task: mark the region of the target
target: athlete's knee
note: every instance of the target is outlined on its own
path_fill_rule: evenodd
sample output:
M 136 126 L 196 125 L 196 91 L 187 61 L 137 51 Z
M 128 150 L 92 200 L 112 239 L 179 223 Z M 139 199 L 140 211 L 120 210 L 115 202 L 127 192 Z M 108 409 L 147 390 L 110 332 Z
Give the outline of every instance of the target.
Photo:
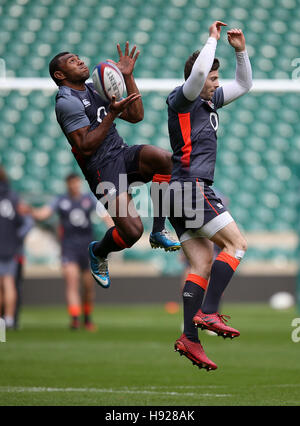
M 162 155 L 164 164 L 165 164 L 165 166 L 168 170 L 169 172 L 169 169 L 172 169 L 172 155 L 171 153 L 167 151 L 163 151 Z
M 128 246 L 130 247 L 136 243 L 141 237 L 143 233 L 143 225 L 141 223 L 141 225 L 133 227 L 128 230 L 127 235 Z
M 127 224 L 125 229 L 120 229 L 119 232 L 122 237 L 126 243 L 129 248 L 139 240 L 143 233 L 143 224 L 140 222 L 130 222 Z
M 247 250 L 247 243 L 245 239 L 241 236 L 237 238 L 236 238 L 232 241 L 227 241 L 225 242 L 223 247 L 221 247 L 222 250 L 227 252 L 237 259 L 242 260 Z
M 156 166 L 160 165 L 159 166 L 159 170 L 160 168 L 161 173 L 170 174 L 172 170 L 172 155 L 170 152 L 163 149 L 161 149 L 156 153 L 158 154 L 157 157 Z
M 233 253 L 234 257 L 238 259 L 240 261 L 242 260 L 247 250 L 247 243 L 245 239 L 244 238 L 240 238 L 239 240 L 235 242 L 233 249 Z
M 247 242 L 242 236 L 235 245 L 235 249 L 245 253 L 246 252 L 248 247 L 247 244 Z
M 165 161 L 168 163 L 172 161 L 172 155 L 169 151 L 165 150 L 163 152 Z

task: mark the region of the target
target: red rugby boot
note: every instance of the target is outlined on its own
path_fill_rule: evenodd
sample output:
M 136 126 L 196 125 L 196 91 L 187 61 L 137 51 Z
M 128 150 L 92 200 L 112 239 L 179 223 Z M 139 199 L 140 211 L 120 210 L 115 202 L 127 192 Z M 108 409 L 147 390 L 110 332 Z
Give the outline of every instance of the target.
M 207 314 L 203 313 L 200 309 L 196 314 L 193 319 L 194 324 L 199 328 L 209 330 L 214 332 L 223 337 L 223 338 L 230 337 L 231 339 L 240 335 L 239 331 L 233 328 L 226 325 L 226 323 L 230 317 L 226 315 L 221 315 L 218 313 Z
M 197 365 L 200 369 L 203 368 L 208 371 L 217 369 L 217 365 L 207 357 L 202 346 L 199 342 L 194 342 L 190 340 L 183 333 L 180 338 L 176 340 L 174 347 L 176 351 L 185 356 L 192 361 L 193 365 Z

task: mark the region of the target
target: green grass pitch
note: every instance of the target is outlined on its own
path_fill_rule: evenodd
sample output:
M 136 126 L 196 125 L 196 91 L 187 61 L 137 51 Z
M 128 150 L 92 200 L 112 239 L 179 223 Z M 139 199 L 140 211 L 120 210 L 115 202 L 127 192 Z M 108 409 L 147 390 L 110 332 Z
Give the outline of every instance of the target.
M 292 341 L 292 319 L 300 316 L 295 310 L 275 311 L 264 305 L 236 304 L 224 306 L 222 310 L 232 316 L 231 324 L 240 330 L 242 336 L 232 341 L 200 332 L 201 339 L 208 356 L 218 364 L 218 370 L 210 372 L 200 370 L 184 357 L 173 351 L 174 340 L 181 334 L 181 314 L 167 314 L 163 305 L 97 306 L 94 317 L 99 329 L 94 334 L 82 330 L 70 332 L 65 307 L 24 308 L 22 314 L 22 329 L 16 332 L 7 332 L 7 343 L 0 343 L 0 405 L 84 405 L 115 406 L 126 405 L 135 406 L 166 405 L 171 406 L 234 405 L 300 405 L 300 344 Z

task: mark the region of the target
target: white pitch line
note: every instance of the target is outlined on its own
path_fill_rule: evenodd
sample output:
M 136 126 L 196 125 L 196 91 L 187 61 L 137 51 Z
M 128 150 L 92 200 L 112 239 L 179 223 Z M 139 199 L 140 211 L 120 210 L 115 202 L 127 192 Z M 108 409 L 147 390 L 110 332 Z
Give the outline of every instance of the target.
M 300 382 L 299 384 L 273 384 L 265 385 L 261 385 L 261 387 L 277 387 L 281 388 L 288 387 L 298 387 L 300 386 Z
M 163 385 L 161 386 L 151 386 L 147 389 L 162 389 L 167 388 L 186 389 L 199 389 L 199 390 L 203 388 L 208 389 L 212 389 L 229 387 L 226 385 L 185 385 L 167 386 Z
M 230 394 L 199 393 L 189 393 L 173 392 L 155 391 L 151 391 L 140 389 L 131 390 L 129 389 L 111 389 L 89 388 L 61 388 L 39 387 L 0 387 L 0 392 L 5 393 L 27 393 L 52 392 L 71 392 L 88 393 L 86 392 L 95 393 L 112 393 L 139 394 L 160 395 L 177 396 L 181 397 L 183 396 L 206 397 L 230 397 Z

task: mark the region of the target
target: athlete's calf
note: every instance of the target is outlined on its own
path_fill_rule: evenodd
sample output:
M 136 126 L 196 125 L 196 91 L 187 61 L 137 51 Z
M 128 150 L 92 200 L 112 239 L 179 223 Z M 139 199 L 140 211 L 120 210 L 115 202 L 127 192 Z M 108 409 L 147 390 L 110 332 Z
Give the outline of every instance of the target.
M 211 240 L 221 248 L 221 252 L 220 252 L 212 266 L 211 273 L 210 282 L 202 309 L 203 312 L 208 314 L 218 312 L 219 305 L 222 295 L 230 281 L 240 262 L 243 258 L 247 249 L 247 244 L 245 239 L 241 234 L 235 222 L 233 221 L 227 225 L 213 236 Z

